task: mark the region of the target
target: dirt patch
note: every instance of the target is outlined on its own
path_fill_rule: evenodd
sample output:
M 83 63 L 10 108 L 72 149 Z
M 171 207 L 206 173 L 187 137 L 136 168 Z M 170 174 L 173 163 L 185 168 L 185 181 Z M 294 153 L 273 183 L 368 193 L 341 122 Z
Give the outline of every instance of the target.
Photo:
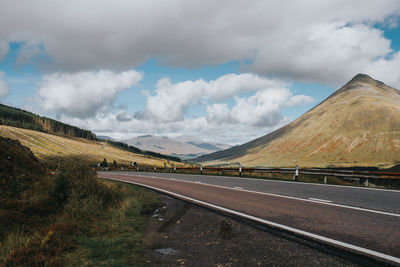
M 163 196 L 163 204 L 149 219 L 149 225 L 144 242 L 146 250 L 145 262 L 147 266 L 358 266 L 349 261 L 327 254 L 297 243 L 254 228 L 248 225 L 232 220 L 203 208 L 178 200 Z M 161 253 L 165 251 L 172 253 Z

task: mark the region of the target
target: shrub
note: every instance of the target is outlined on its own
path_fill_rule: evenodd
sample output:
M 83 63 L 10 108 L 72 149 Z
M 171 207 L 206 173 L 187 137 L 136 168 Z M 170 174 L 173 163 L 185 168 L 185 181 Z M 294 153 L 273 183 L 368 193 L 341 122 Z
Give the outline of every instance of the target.
M 57 174 L 56 178 L 54 182 L 54 186 L 53 190 L 49 194 L 51 199 L 57 204 L 59 205 L 63 205 L 66 201 L 68 197 L 70 189 L 70 184 L 68 175 L 65 170 L 62 170 Z
M 71 223 L 58 223 L 41 229 L 39 234 L 37 232 L 35 237 L 27 242 L 18 249 L 12 252 L 5 260 L 5 266 L 63 266 L 62 261 L 57 256 L 62 252 L 74 249 L 76 245 L 75 239 L 78 235 L 88 231 L 77 224 Z
M 0 172 L 0 177 L 2 177 L 2 179 L 0 182 L 0 198 L 6 198 L 19 199 L 21 195 L 23 184 L 16 177 L 9 175 L 1 173 Z
M 116 188 L 108 187 L 98 181 L 97 177 L 95 172 L 84 167 L 75 167 L 64 170 L 62 177 L 68 180 L 65 184 L 60 182 L 63 185 L 68 185 L 65 187 L 57 186 L 56 182 L 53 195 L 67 196 L 64 201 L 64 211 L 68 217 L 73 217 L 86 218 L 94 216 L 94 217 L 98 216 L 101 212 L 110 207 L 119 204 L 122 200 L 122 192 Z

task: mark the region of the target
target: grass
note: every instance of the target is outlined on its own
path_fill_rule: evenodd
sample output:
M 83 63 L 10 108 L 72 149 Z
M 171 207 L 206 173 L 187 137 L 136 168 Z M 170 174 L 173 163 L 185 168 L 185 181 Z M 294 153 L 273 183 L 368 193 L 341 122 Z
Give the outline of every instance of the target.
M 113 209 L 104 219 L 94 222 L 92 235 L 83 235 L 77 238 L 77 249 L 65 255 L 64 260 L 67 266 L 123 266 L 142 265 L 144 261 L 143 259 L 144 253 L 143 246 L 141 242 L 146 228 L 146 219 L 142 214 L 143 207 L 150 205 L 155 206 L 159 201 L 157 195 L 153 193 L 131 185 L 123 184 L 117 182 L 103 181 L 107 186 L 114 186 L 119 184 L 124 196 L 124 200 L 119 209 Z
M 146 218 L 143 211 L 148 212 L 148 207 L 157 207 L 159 200 L 156 194 L 134 186 L 120 183 L 97 179 L 94 172 L 81 167 L 59 170 L 47 195 L 43 195 L 41 201 L 12 200 L 19 206 L 3 205 L 0 210 L 3 215 L 13 214 L 14 210 L 19 212 L 20 217 L 28 219 L 28 212 L 35 211 L 45 206 L 43 215 L 29 218 L 30 223 L 26 225 L 22 224 L 13 225 L 3 231 L 3 237 L 0 241 L 0 266 L 123 266 L 142 265 L 144 254 L 142 240 L 146 226 Z M 8 219 L 3 216 L 1 220 Z
M 38 159 L 44 164 L 52 168 L 57 167 L 59 157 L 64 161 L 76 162 L 83 160 L 88 163 L 95 164 L 102 162 L 105 157 L 111 164 L 115 159 L 118 164 L 123 164 L 127 165 L 131 162 L 136 162 L 142 165 L 158 166 L 159 167 L 164 166 L 164 162 L 168 166 L 173 166 L 175 163 L 178 167 L 183 164 L 145 155 L 137 154 L 121 149 L 115 147 L 109 144 L 75 137 L 63 137 L 36 131 L 0 125 L 0 136 L 18 140 L 23 145 L 29 148 Z

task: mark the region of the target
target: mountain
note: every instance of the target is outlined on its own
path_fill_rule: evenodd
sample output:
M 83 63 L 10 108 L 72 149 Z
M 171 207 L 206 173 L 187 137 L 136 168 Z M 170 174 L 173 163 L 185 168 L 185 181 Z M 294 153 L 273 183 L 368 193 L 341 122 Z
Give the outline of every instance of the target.
M 225 149 L 230 146 L 223 144 L 211 143 L 205 142 L 196 137 L 187 135 L 178 136 L 173 138 L 169 138 L 164 136 L 143 135 L 127 140 L 126 143 L 137 147 L 144 150 L 148 150 L 155 151 L 160 153 L 178 156 L 184 159 L 193 158 L 202 155 L 214 152 L 220 150 Z
M 108 136 L 105 136 L 97 135 L 97 138 L 100 140 L 109 140 L 114 141 L 116 140 Z
M 200 157 L 194 160 L 202 162 L 206 161 L 223 163 L 232 162 L 239 162 L 245 166 L 263 166 L 292 167 L 297 164 L 302 167 L 330 167 L 363 166 L 390 167 L 400 162 L 400 91 L 372 78 L 367 75 L 359 74 L 318 105 L 291 123 L 277 130 L 259 138 L 239 146 Z
M 68 136 L 84 138 L 90 140 L 97 140 L 96 135 L 90 131 L 86 130 L 57 121 L 46 117 L 39 116 L 30 112 L 16 108 L 0 104 L 0 125 L 6 125 L 21 128 L 44 132 L 62 136 Z
M 172 139 L 179 142 L 183 142 L 204 149 L 212 151 L 218 151 L 226 149 L 232 146 L 222 143 L 210 142 L 202 140 L 197 137 L 189 135 L 179 135 L 181 136 L 173 137 Z

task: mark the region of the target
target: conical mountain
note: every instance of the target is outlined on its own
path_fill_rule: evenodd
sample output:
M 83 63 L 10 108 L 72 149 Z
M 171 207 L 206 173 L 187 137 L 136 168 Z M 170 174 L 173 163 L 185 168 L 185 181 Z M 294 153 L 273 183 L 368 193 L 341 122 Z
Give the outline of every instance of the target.
M 242 145 L 200 157 L 197 161 L 239 162 L 245 166 L 267 166 L 286 167 L 293 166 L 297 164 L 302 167 L 365 166 L 390 167 L 400 162 L 400 91 L 372 78 L 368 75 L 358 74 L 350 81 L 318 105 L 291 123 L 269 134 Z

